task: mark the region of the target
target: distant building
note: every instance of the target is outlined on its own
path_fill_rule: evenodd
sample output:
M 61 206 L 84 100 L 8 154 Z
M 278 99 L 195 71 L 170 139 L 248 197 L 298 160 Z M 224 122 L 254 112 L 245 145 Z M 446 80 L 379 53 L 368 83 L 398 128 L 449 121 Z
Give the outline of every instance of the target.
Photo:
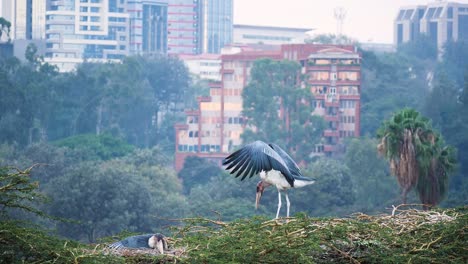
M 49 8 L 46 12 L 46 46 L 45 61 L 57 66 L 62 71 L 69 71 L 74 69 L 76 65 L 86 60 L 102 62 L 120 60 L 129 54 L 129 15 L 126 10 L 126 3 L 121 1 L 113 0 L 82 0 L 78 1 L 49 1 Z
M 198 54 L 202 53 L 202 43 L 201 39 L 202 33 L 202 5 L 201 0 L 178 0 L 176 1 L 169 1 L 168 6 L 168 48 L 167 50 L 168 54 Z
M 457 3 L 453 2 L 444 2 L 440 1 L 431 3 L 424 5 L 401 7 L 394 22 L 394 42 L 397 46 L 403 43 L 415 40 L 419 35 L 424 34 L 428 36 L 437 46 L 441 51 L 444 44 L 448 41 L 468 40 L 468 4 Z
M 0 1 L 0 17 L 2 17 L 11 23 L 11 26 L 9 36 L 4 32 L 3 33 L 1 38 L 0 39 L 0 43 L 9 41 L 10 40 L 14 39 L 14 32 L 13 34 L 14 28 L 14 14 L 15 14 L 13 2 L 7 1 Z
M 0 2 L 0 16 L 12 23 L 10 35 L 11 40 L 22 39 L 22 40 L 41 39 L 45 39 L 45 22 L 46 0 L 39 1 L 33 0 L 4 0 Z
M 136 0 L 134 1 L 128 1 L 128 12 L 130 15 L 130 53 L 134 54 L 151 53 L 167 53 L 167 24 L 168 0 Z
M 303 86 L 311 90 L 316 99 L 314 114 L 323 116 L 329 126 L 324 132 L 322 142 L 316 146 L 310 155 L 332 155 L 340 152 L 343 139 L 349 137 L 359 137 L 360 131 L 361 57 L 354 46 L 342 45 L 289 44 L 280 46 L 280 48 L 263 51 L 247 48 L 234 47 L 221 56 L 221 81 L 212 83 L 209 97 L 198 97 L 199 109 L 186 110 L 186 123 L 175 125 L 176 133 L 176 146 L 175 169 L 180 171 L 187 156 L 196 156 L 208 159 L 218 163 L 231 151 L 242 143 L 240 137 L 244 130 L 245 123 L 242 114 L 242 90 L 248 83 L 250 79 L 250 71 L 254 61 L 260 58 L 270 58 L 276 60 L 286 59 L 299 62 L 302 66 L 302 73 L 309 75 Z
M 307 32 L 311 31 L 314 29 L 304 28 L 276 27 L 266 26 L 241 25 L 233 25 L 233 42 L 237 44 L 265 44 L 270 45 L 293 44 L 298 44 L 305 43 L 305 41 L 308 37 Z
M 221 50 L 224 46 L 232 43 L 233 35 L 233 0 L 203 0 L 202 14 L 203 22 L 203 31 L 202 35 L 203 53 L 220 54 Z
M 201 79 L 209 80 L 214 81 L 221 81 L 221 72 L 220 74 L 221 66 L 221 54 L 201 54 L 199 55 L 180 55 L 178 56 L 186 65 L 190 73 L 197 76 Z
M 203 53 L 218 54 L 224 46 L 232 43 L 232 38 L 233 30 L 232 26 L 233 22 L 233 0 L 180 0 L 176 1 L 169 1 L 168 8 L 168 54 L 194 55 Z

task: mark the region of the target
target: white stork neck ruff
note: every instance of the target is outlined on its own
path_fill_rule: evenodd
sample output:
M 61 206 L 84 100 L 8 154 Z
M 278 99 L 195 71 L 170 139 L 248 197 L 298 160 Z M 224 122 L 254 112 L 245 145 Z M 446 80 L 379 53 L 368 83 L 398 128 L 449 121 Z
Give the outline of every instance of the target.
M 148 241 L 148 245 L 149 247 L 154 249 L 156 248 L 159 252 L 160 254 L 164 254 L 164 243 L 163 239 L 165 238 L 158 238 L 157 235 L 154 235 L 150 237 Z

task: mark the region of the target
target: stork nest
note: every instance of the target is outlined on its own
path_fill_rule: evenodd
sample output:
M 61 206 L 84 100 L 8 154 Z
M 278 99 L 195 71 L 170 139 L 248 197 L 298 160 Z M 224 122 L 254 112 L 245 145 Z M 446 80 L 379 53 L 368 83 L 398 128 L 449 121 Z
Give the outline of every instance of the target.
M 131 249 L 107 250 L 106 254 L 123 257 L 133 263 L 167 263 L 286 263 L 380 263 L 384 262 L 399 263 L 405 262 L 412 263 L 468 263 L 468 213 L 468 207 L 454 209 L 423 211 L 410 208 L 407 204 L 391 208 L 391 213 L 372 216 L 361 213 L 357 213 L 345 218 L 311 218 L 305 215 L 299 215 L 295 217 L 270 220 L 263 217 L 226 222 L 204 218 L 189 218 L 173 220 L 183 223 L 172 227 L 172 237 L 167 237 L 169 249 L 162 256 L 154 249 Z
M 391 208 L 391 213 L 372 216 L 361 213 L 354 214 L 347 218 L 311 218 L 304 215 L 276 220 L 269 220 L 260 217 L 235 221 L 230 223 L 203 218 L 194 218 L 182 219 L 185 225 L 174 227 L 173 246 L 177 248 L 183 248 L 181 257 L 193 262 L 214 263 L 228 260 L 235 263 L 283 263 L 286 257 L 288 263 L 322 263 L 337 262 L 348 263 L 397 262 L 468 263 L 468 241 L 467 237 L 468 225 L 468 207 L 455 209 L 424 211 L 409 208 L 409 204 Z

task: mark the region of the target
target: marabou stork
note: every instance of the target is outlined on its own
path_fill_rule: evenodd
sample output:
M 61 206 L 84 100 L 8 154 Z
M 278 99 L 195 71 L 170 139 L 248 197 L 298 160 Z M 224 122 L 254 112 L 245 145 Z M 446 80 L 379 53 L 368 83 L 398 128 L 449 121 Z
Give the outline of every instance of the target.
M 286 198 L 287 210 L 287 217 L 289 217 L 290 202 L 288 196 L 287 190 L 291 188 L 297 188 L 315 183 L 315 179 L 304 177 L 301 172 L 298 166 L 290 156 L 285 151 L 275 144 L 271 143 L 270 144 L 260 141 L 256 141 L 248 144 L 231 154 L 223 160 L 223 165 L 228 166 L 224 169 L 229 170 L 231 175 L 237 173 L 235 177 L 242 176 L 241 180 L 244 180 L 247 176 L 251 177 L 256 174 L 259 174 L 261 181 L 257 184 L 256 201 L 256 208 L 257 208 L 264 190 L 267 186 L 275 185 L 278 190 L 278 207 L 276 217 L 278 219 L 281 206 L 281 193 L 284 192 Z
M 158 234 L 150 234 L 140 235 L 128 237 L 123 240 L 113 243 L 108 246 L 113 249 L 130 248 L 150 248 L 158 250 L 160 254 L 164 254 L 164 250 L 167 250 L 167 244 L 165 238 L 162 234 L 156 233 Z

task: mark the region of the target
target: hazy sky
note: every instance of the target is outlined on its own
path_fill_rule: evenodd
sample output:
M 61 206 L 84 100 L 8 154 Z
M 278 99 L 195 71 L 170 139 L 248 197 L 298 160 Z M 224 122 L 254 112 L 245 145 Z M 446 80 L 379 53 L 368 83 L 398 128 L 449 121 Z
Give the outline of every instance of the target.
M 331 33 L 336 34 L 337 30 L 337 23 L 334 17 L 334 9 L 337 7 L 343 7 L 346 11 L 346 16 L 343 25 L 342 33 L 363 42 L 393 43 L 393 21 L 397 14 L 399 7 L 403 6 L 421 4 L 426 4 L 435 1 L 421 0 L 234 0 L 234 24 L 240 24 L 308 28 L 314 28 L 316 33 Z M 468 0 L 454 0 L 451 2 L 468 3 Z

